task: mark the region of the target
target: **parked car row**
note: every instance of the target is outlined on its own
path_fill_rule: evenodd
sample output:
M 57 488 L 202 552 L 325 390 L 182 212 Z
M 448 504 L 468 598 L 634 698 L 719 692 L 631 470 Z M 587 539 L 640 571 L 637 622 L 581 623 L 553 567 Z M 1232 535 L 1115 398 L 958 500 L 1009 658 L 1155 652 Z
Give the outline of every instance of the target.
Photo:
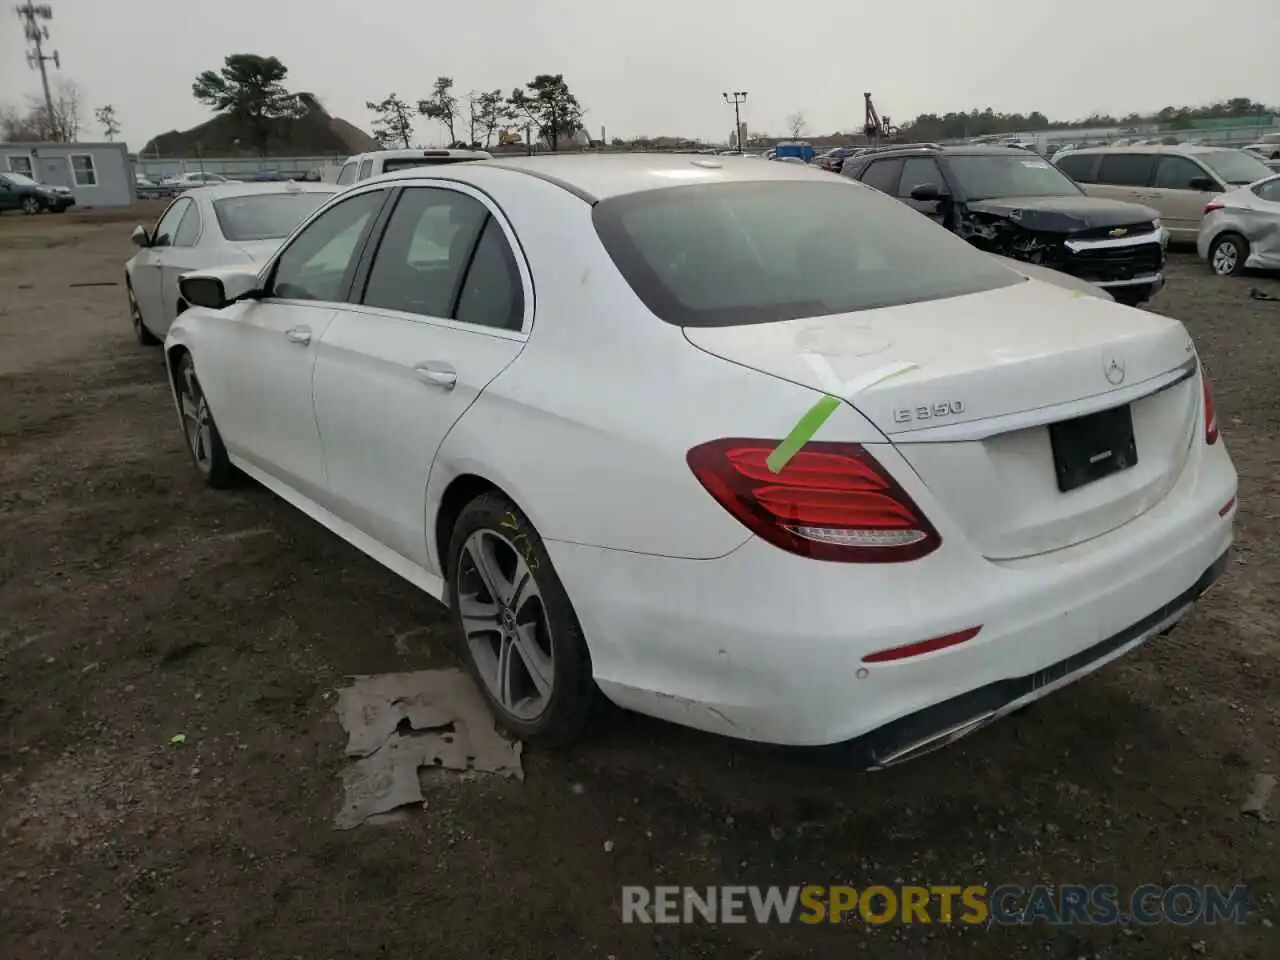
M 1121 261 L 1159 269 L 1164 244 L 1129 237 L 1164 234 L 1152 209 L 1088 196 L 1057 169 L 1022 151 L 912 148 L 869 156 L 857 184 L 800 163 L 673 155 L 516 157 L 409 168 L 329 190 L 241 185 L 198 188 L 174 202 L 129 268 L 136 281 L 147 255 L 175 253 L 159 239 L 211 235 L 218 266 L 181 274 L 171 325 L 163 295 L 132 298 L 154 340 L 161 331 L 176 413 L 194 467 L 215 488 L 246 474 L 450 608 L 458 649 L 505 729 L 530 742 L 566 743 L 585 730 L 599 699 L 720 734 L 780 744 L 838 745 L 857 766 L 884 767 L 952 742 L 1171 630 L 1228 564 L 1238 479 L 1219 433 L 1210 384 L 1181 322 L 1081 294 Z M 291 202 L 247 234 L 280 233 L 285 218 L 299 221 L 275 250 L 239 248 L 222 203 Z M 1027 261 L 1014 264 L 976 248 L 973 238 Z

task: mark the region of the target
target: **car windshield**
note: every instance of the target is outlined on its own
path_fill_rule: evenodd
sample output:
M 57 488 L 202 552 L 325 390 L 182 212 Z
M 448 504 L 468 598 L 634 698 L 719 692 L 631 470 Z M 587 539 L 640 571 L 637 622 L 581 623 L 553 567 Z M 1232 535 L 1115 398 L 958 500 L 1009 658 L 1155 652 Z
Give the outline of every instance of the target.
M 1026 152 L 1014 153 L 1009 156 L 996 155 L 984 156 L 956 156 L 949 159 L 952 176 L 966 202 L 1005 197 L 1051 197 L 1080 196 L 1083 192 L 1077 185 L 1049 162 Z
M 288 236 L 297 225 L 333 194 L 329 192 L 309 191 L 296 193 L 264 194 L 230 197 L 213 201 L 213 206 L 224 239 L 234 242 L 280 239 Z
M 14 173 L 7 173 L 2 176 L 14 185 L 29 186 L 39 186 L 39 184 L 31 178 L 22 174 Z
M 876 191 L 849 181 L 769 180 L 668 187 L 619 196 L 596 203 L 592 217 L 601 241 L 636 294 L 658 318 L 680 326 L 724 326 L 838 314 L 960 296 L 1012 285 L 1024 279 L 904 204 Z
M 1243 151 L 1231 150 L 1224 150 L 1199 155 L 1198 159 L 1202 160 L 1206 166 L 1229 185 L 1247 185 L 1270 175 L 1274 172 L 1260 160 Z

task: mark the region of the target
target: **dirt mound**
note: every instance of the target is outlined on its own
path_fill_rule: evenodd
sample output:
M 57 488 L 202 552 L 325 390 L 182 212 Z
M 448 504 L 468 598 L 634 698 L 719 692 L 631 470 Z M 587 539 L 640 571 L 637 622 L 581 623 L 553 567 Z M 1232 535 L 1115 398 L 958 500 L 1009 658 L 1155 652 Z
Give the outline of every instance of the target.
M 347 121 L 330 115 L 312 94 L 296 94 L 297 116 L 267 120 L 267 135 L 264 154 L 270 156 L 296 156 L 347 155 L 379 149 L 377 141 Z M 259 152 L 255 132 L 242 118 L 222 114 L 186 131 L 173 131 L 156 136 L 143 147 L 142 154 L 175 157 L 191 157 L 201 153 L 207 157 L 258 156 Z

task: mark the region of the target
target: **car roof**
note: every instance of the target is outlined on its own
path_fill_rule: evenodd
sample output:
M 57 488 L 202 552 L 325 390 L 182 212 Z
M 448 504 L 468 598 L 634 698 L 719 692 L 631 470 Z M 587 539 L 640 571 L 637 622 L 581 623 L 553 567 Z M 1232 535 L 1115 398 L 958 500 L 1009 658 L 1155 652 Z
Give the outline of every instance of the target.
M 1120 146 L 1098 146 L 1077 148 L 1073 153 L 1146 153 L 1189 154 L 1198 155 L 1221 152 L 1238 148 L 1226 146 L 1192 145 L 1185 144 L 1139 144 Z
M 334 194 L 343 189 L 334 184 L 325 183 L 284 181 L 234 181 L 222 182 L 196 188 L 186 192 L 190 195 L 203 197 L 211 201 L 235 197 L 270 194 L 313 193 Z
M 881 159 L 887 157 L 911 155 L 978 156 L 1015 157 L 1025 158 L 1029 151 L 1017 147 L 998 145 L 967 144 L 952 146 L 904 145 L 900 147 L 891 147 L 873 148 L 863 155 L 859 155 L 856 159 L 863 160 Z
M 527 157 L 505 157 L 449 166 L 447 175 L 429 166 L 395 171 L 361 182 L 360 186 L 378 183 L 445 176 L 449 179 L 467 181 L 469 171 L 497 168 L 523 173 L 558 185 L 591 203 L 611 197 L 691 183 L 756 182 L 771 180 L 815 180 L 834 183 L 832 174 L 811 166 L 782 163 L 762 163 L 749 157 L 688 154 L 569 154 Z

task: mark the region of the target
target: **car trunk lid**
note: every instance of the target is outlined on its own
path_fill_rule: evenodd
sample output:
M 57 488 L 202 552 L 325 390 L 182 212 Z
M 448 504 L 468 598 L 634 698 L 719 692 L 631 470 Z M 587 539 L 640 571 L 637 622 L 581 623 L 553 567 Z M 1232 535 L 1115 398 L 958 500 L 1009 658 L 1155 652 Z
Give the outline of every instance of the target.
M 847 400 L 890 439 L 950 517 L 987 558 L 1008 559 L 1059 549 L 1112 530 L 1149 509 L 1171 489 L 1188 457 L 1200 407 L 1194 349 L 1182 325 L 1177 321 L 1030 281 L 988 293 L 851 314 L 730 327 L 686 327 L 685 336 L 698 348 L 731 361 L 829 393 L 844 393 L 836 383 L 871 382 Z M 1111 449 L 1113 473 L 1064 490 L 1063 462 L 1070 472 L 1103 449 L 1081 449 L 1078 433 L 1106 428 L 1095 421 L 1063 429 L 1049 425 L 1120 407 L 1130 411 L 1136 455 Z M 877 382 L 875 373 L 904 363 L 914 367 Z

